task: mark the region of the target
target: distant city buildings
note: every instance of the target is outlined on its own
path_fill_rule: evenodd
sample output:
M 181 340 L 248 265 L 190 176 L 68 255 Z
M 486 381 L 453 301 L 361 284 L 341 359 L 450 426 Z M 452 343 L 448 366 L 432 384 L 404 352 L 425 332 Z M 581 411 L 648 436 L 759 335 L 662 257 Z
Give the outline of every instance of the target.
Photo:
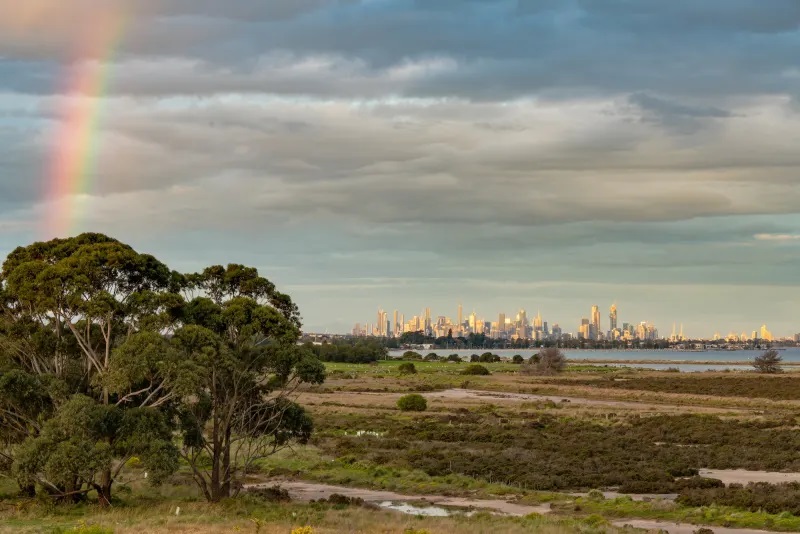
M 430 306 L 423 308 L 419 315 L 414 315 L 406 322 L 404 314 L 395 309 L 391 317 L 382 308 L 378 310 L 375 322 L 356 323 L 351 333 L 354 336 L 400 337 L 405 333 L 420 333 L 432 337 L 466 337 L 470 335 L 484 335 L 494 339 L 540 341 L 557 341 L 570 339 L 583 340 L 590 342 L 622 342 L 667 340 L 673 343 L 680 343 L 686 341 L 683 324 L 673 323 L 671 335 L 662 337 L 655 325 L 647 321 L 620 323 L 617 303 L 612 304 L 609 309 L 608 320 L 608 330 L 603 331 L 599 305 L 592 305 L 588 310 L 590 315 L 581 319 L 574 333 L 565 332 L 558 323 L 553 323 L 551 328 L 539 310 L 530 321 L 525 309 L 521 309 L 512 317 L 501 311 L 497 316 L 497 322 L 480 317 L 475 310 L 465 317 L 462 304 L 458 303 L 456 321 L 445 315 L 433 316 Z M 754 330 L 748 335 L 745 331 L 740 334 L 732 332 L 725 337 L 716 332 L 712 340 L 743 344 L 748 343 L 771 342 L 776 339 L 764 323 L 758 330 Z M 800 333 L 787 340 L 800 342 Z

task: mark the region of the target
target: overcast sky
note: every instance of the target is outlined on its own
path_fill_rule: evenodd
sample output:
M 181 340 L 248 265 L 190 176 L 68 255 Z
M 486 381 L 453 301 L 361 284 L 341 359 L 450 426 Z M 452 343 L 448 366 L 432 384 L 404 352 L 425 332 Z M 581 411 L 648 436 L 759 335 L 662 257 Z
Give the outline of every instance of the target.
M 78 96 L 64 92 L 69 73 L 90 65 L 100 50 L 81 44 L 98 26 L 123 15 L 128 21 L 113 63 L 98 134 L 99 158 L 75 230 L 106 232 L 185 271 L 228 261 L 254 265 L 299 303 L 307 330 L 350 331 L 354 322 L 374 321 L 379 307 L 411 316 L 429 305 L 434 315 L 455 316 L 458 303 L 488 319 L 524 308 L 572 332 L 593 303 L 601 306 L 606 329 L 608 305 L 617 301 L 621 322 L 653 321 L 667 335 L 676 321 L 691 335 L 752 331 L 765 322 L 776 335 L 800 332 L 800 4 L 795 0 L 59 0 L 0 0 L 0 253 L 44 237 L 42 219 L 53 207 L 44 197 L 62 109 Z

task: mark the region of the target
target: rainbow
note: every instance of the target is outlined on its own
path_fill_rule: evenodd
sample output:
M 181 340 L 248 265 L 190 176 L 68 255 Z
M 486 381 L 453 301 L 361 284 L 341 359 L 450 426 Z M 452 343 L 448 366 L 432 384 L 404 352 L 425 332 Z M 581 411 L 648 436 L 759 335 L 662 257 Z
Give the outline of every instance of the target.
M 47 213 L 42 219 L 43 223 L 42 233 L 44 238 L 65 237 L 77 231 L 87 207 L 86 197 L 92 190 L 97 160 L 101 150 L 100 127 L 113 70 L 113 64 L 126 27 L 127 17 L 119 10 L 94 19 L 86 27 L 88 33 L 80 40 L 75 60 L 66 66 L 65 82 L 60 92 L 63 103 L 60 108 L 60 119 L 53 131 L 53 146 L 45 182 L 45 198 Z

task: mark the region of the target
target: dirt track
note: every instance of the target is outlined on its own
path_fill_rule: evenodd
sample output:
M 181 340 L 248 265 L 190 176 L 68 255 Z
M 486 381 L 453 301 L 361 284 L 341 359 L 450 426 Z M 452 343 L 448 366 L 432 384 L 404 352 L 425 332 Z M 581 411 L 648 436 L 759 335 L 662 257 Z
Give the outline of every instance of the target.
M 641 402 L 606 400 L 576 397 L 570 397 L 516 393 L 484 391 L 464 389 L 450 389 L 442 391 L 423 394 L 429 399 L 470 400 L 475 400 L 519 402 L 523 401 L 532 402 L 540 402 L 551 401 L 557 403 L 566 403 L 577 405 L 623 409 L 648 409 L 662 411 L 698 412 L 715 413 L 728 413 L 732 410 L 728 408 L 716 408 L 704 406 L 661 404 L 649 402 Z
M 474 508 L 488 510 L 514 516 L 522 516 L 534 513 L 546 514 L 550 512 L 549 505 L 532 506 L 517 504 L 498 499 L 493 500 L 485 499 L 472 499 L 434 495 L 405 495 L 387 491 L 365 489 L 298 481 L 276 481 L 265 483 L 249 485 L 245 487 L 266 487 L 277 485 L 287 490 L 292 498 L 301 501 L 326 499 L 333 494 L 338 494 L 353 498 L 359 498 L 369 503 L 396 502 L 416 502 L 423 501 L 433 506 L 443 507 Z
M 739 469 L 725 470 L 702 469 L 698 472 L 703 477 L 719 479 L 727 485 L 735 483 L 742 484 L 747 484 L 751 482 L 764 482 L 774 484 L 789 482 L 800 482 L 800 473 L 788 473 L 761 471 L 751 471 Z
M 619 527 L 626 525 L 630 525 L 636 528 L 651 530 L 664 530 L 671 534 L 692 534 L 701 527 L 697 525 L 665 522 L 651 520 L 647 520 L 629 519 L 631 520 L 616 521 L 612 524 Z M 711 529 L 716 534 L 775 534 L 768 531 L 745 528 L 729 528 L 717 526 L 705 526 Z

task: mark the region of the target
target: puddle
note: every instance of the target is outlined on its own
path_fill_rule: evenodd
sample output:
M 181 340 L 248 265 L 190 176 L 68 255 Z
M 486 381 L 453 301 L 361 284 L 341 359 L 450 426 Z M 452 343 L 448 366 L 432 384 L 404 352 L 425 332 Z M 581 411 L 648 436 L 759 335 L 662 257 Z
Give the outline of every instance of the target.
M 422 507 L 416 506 L 406 503 L 396 503 L 389 501 L 378 503 L 381 508 L 397 511 L 405 514 L 432 517 L 448 517 L 458 512 L 452 512 L 444 508 L 433 506 Z

